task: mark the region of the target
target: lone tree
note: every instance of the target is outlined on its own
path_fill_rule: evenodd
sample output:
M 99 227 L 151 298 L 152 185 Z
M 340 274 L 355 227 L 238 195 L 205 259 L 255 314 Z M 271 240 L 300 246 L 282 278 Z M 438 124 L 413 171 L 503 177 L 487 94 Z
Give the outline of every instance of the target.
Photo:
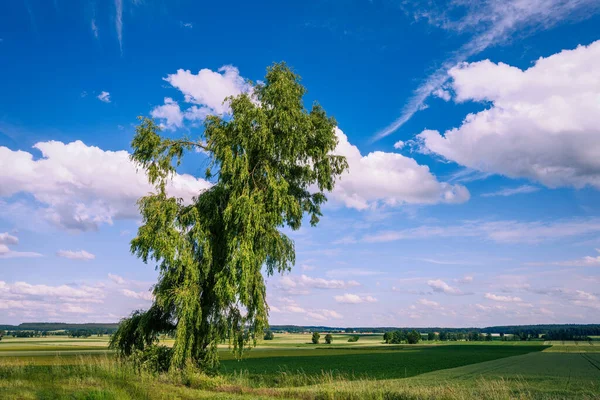
M 131 251 L 144 261 L 157 263 L 159 278 L 153 289 L 154 300 L 150 310 L 137 312 L 123 321 L 111 341 L 111 346 L 125 356 L 156 343 L 160 332 L 175 332 L 175 339 L 170 364 L 172 368 L 182 368 L 189 364 L 211 369 L 218 365 L 217 344 L 226 339 L 237 357 L 263 335 L 268 322 L 265 284 L 262 269 L 269 275 L 290 271 L 295 261 L 294 242 L 279 230 L 284 227 L 299 230 L 305 215 L 309 215 L 312 227 L 318 223 L 326 192 L 331 191 L 337 178 L 347 167 L 346 158 L 332 154 L 337 144 L 334 128 L 337 124 L 316 102 L 308 111 L 303 104 L 304 89 L 298 76 L 281 62 L 268 68 L 264 82 L 252 84 L 252 92 L 225 99 L 231 110 L 229 117 L 210 116 L 205 119 L 203 137 L 195 139 L 187 137 L 176 139 L 160 136 L 160 128 L 150 119 L 142 118 L 132 143 L 132 160 L 145 171 L 156 192 L 141 198 L 138 202 L 143 222 L 131 244 Z M 200 150 L 208 155 L 209 163 L 205 176 L 213 185 L 201 192 L 188 204 L 168 194 L 167 187 L 185 153 Z
M 312 335 L 312 339 L 311 339 L 313 344 L 319 344 L 320 336 L 321 335 L 317 332 L 313 332 Z
M 326 344 L 331 344 L 333 340 L 333 338 L 332 334 L 328 333 L 327 335 L 326 333 L 325 340 Z
M 269 330 L 265 332 L 263 339 L 266 340 L 273 340 L 274 338 L 274 333 L 270 330 Z

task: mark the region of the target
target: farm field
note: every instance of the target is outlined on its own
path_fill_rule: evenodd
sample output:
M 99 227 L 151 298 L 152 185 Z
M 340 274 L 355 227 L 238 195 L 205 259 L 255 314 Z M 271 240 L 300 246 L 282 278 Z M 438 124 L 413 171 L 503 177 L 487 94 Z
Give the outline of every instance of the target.
M 600 398 L 600 347 L 597 343 L 549 342 L 434 342 L 415 345 L 384 345 L 380 335 L 361 335 L 359 342 L 347 343 L 348 335 L 335 335 L 332 345 L 310 343 L 310 335 L 293 334 L 285 335 L 277 334 L 274 340 L 262 342 L 258 347 L 248 352 L 242 361 L 234 360 L 224 345 L 220 351 L 221 361 L 220 374 L 211 377 L 193 372 L 157 376 L 136 371 L 129 366 L 118 363 L 107 348 L 108 337 L 94 337 L 79 339 L 57 337 L 24 339 L 6 338 L 0 343 L 0 398 L 71 398 L 94 399 L 175 398 L 300 398 L 304 399 L 331 398 L 450 398 L 533 398 Z

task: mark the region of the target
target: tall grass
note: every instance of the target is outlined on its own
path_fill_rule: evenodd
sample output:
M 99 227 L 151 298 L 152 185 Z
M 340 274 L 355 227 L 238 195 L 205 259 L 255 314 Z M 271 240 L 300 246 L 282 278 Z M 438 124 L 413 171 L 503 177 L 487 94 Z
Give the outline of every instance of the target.
M 564 392 L 545 392 L 532 389 L 531 382 L 521 379 L 489 379 L 479 378 L 470 382 L 405 379 L 374 380 L 346 377 L 328 372 L 317 375 L 285 370 L 280 371 L 275 385 L 269 386 L 256 381 L 254 376 L 244 371 L 227 376 L 210 376 L 191 369 L 175 372 L 157 374 L 137 369 L 128 363 L 121 362 L 110 356 L 96 357 L 82 356 L 70 365 L 62 365 L 58 362 L 54 365 L 45 366 L 33 365 L 26 362 L 8 362 L 0 360 L 0 399 L 89 399 L 93 400 L 158 399 L 236 399 L 240 398 L 251 399 L 354 400 L 362 399 L 373 400 L 390 400 L 395 399 L 418 400 L 443 399 L 452 400 L 481 399 L 487 400 L 532 399 L 558 399 L 567 398 L 600 399 L 599 395 L 579 393 L 575 395 Z

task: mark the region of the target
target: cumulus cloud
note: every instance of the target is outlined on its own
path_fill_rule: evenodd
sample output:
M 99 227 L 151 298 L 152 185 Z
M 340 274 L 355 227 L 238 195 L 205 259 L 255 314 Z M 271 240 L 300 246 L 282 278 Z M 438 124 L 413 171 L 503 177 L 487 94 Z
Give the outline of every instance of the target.
M 392 123 L 375 135 L 375 139 L 380 139 L 391 134 L 407 122 L 416 112 L 427 108 L 426 101 L 432 93 L 441 98 L 449 97 L 449 93 L 444 93 L 443 88 L 449 77 L 448 70 L 460 63 L 490 47 L 506 41 L 515 31 L 519 31 L 521 35 L 534 33 L 539 30 L 547 29 L 565 21 L 589 18 L 600 10 L 600 4 L 595 0 L 566 1 L 562 0 L 534 0 L 530 1 L 514 0 L 490 0 L 471 2 L 460 0 L 451 0 L 443 7 L 436 7 L 434 2 L 403 2 L 401 7 L 407 7 L 406 11 L 413 14 L 416 19 L 422 19 L 439 28 L 459 33 L 468 33 L 469 40 L 452 53 L 450 57 L 414 91 L 413 95 L 405 105 L 399 117 Z M 423 8 L 424 3 L 428 8 Z
M 441 88 L 439 88 L 432 92 L 433 96 L 443 99 L 444 101 L 448 101 L 451 100 L 451 95 L 448 91 Z
M 377 299 L 371 296 L 360 296 L 355 294 L 345 293 L 347 294 L 334 296 L 334 298 L 338 303 L 353 304 L 368 303 L 372 303 L 377 302 Z
M 218 69 L 216 72 L 209 69 L 201 69 L 197 74 L 193 74 L 190 70 L 179 69 L 175 74 L 170 74 L 164 79 L 184 94 L 186 102 L 202 106 L 207 114 L 215 114 L 220 115 L 228 113 L 230 110 L 228 104 L 224 103 L 225 98 L 238 95 L 251 90 L 251 85 L 244 78 L 240 76 L 239 71 L 236 67 L 227 65 Z
M 115 283 L 121 285 L 125 283 L 125 279 L 122 277 L 118 275 L 109 273 L 108 276 L 109 279 Z
M 129 153 L 125 151 L 108 151 L 76 141 L 67 144 L 57 141 L 35 143 L 34 148 L 42 153 L 42 157 L 35 160 L 32 153 L 21 151 L 13 151 L 5 147 L 0 147 L 0 197 L 8 198 L 16 194 L 23 193 L 31 195 L 38 202 L 43 205 L 39 211 L 40 217 L 62 228 L 81 231 L 97 229 L 100 224 L 112 224 L 114 219 L 132 219 L 140 217 L 135 201 L 153 190 L 142 170 L 139 171 L 129 158 Z M 185 174 L 176 174 L 169 185 L 168 190 L 169 194 L 183 199 L 188 202 L 202 191 L 210 187 L 210 182 Z
M 122 294 L 127 297 L 136 299 L 140 300 L 151 301 L 153 300 L 153 296 L 151 292 L 147 291 L 142 291 L 138 292 L 127 289 L 122 289 Z
M 55 254 L 59 257 L 75 260 L 85 260 L 83 261 L 91 260 L 95 259 L 95 255 L 88 252 L 84 250 L 75 251 L 69 250 L 60 250 Z
M 156 107 L 151 111 L 151 116 L 162 121 L 161 126 L 166 129 L 173 130 L 183 127 L 183 115 L 179 105 L 176 101 L 169 97 L 164 97 L 164 104 Z
M 294 300 L 290 298 L 284 297 L 276 300 L 276 305 L 269 303 L 270 311 L 279 314 L 303 314 L 306 321 L 318 321 L 320 322 L 335 319 L 343 319 L 343 315 L 336 311 L 327 309 L 306 308 L 301 306 Z M 298 318 L 294 315 L 294 319 Z
M 465 295 L 463 291 L 458 288 L 449 285 L 441 279 L 437 279 L 435 280 L 431 280 L 427 281 L 427 285 L 431 287 L 434 292 L 443 293 L 448 295 L 452 295 L 456 296 Z
M 280 279 L 278 285 L 282 289 L 293 293 L 294 294 L 308 294 L 308 289 L 314 288 L 315 289 L 343 289 L 353 287 L 360 286 L 360 283 L 354 280 L 347 281 L 334 279 L 314 278 L 303 274 L 300 276 L 285 276 Z
M 486 293 L 484 298 L 491 300 L 501 302 L 522 302 L 522 299 L 518 297 L 506 296 L 493 294 L 491 293 Z
M 87 299 L 96 299 L 104 296 L 103 291 L 98 288 L 87 286 L 71 286 L 67 285 L 53 286 L 41 284 L 37 285 L 31 284 L 24 282 L 16 282 L 13 284 L 9 284 L 4 281 L 0 281 L 0 298 L 5 298 L 22 299 L 28 296 L 32 296 L 40 298 L 49 298 L 78 299 L 75 301 L 81 301 Z
M 467 116 L 460 127 L 449 130 L 442 135 L 438 131 L 426 130 L 417 136 L 421 151 L 436 154 L 466 167 L 488 173 L 499 174 L 513 178 L 524 178 L 536 181 L 550 188 L 565 187 L 581 188 L 585 186 L 600 188 L 600 125 L 597 120 L 600 113 L 600 71 L 594 67 L 600 63 L 600 40 L 586 46 L 580 46 L 573 50 L 565 50 L 546 58 L 540 58 L 530 69 L 524 70 L 501 63 L 496 64 L 488 60 L 462 64 L 450 70 L 451 85 L 456 94 L 455 100 L 459 102 L 471 101 L 491 103 L 491 107 Z
M 339 179 L 330 197 L 341 202 L 349 207 L 361 210 L 376 206 L 377 204 L 396 205 L 407 203 L 412 204 L 459 203 L 467 201 L 470 196 L 468 191 L 463 185 L 454 185 L 438 181 L 427 166 L 418 164 L 415 160 L 396 153 L 389 153 L 378 151 L 363 156 L 357 147 L 351 144 L 346 135 L 337 127 L 335 131 L 339 141 L 335 153 L 346 157 L 350 168 Z
M 419 299 L 417 302 L 422 305 L 424 305 L 430 307 L 439 307 L 439 303 L 437 302 L 425 299 Z
M 99 100 L 106 103 L 110 103 L 111 101 L 110 97 L 110 93 L 105 91 L 102 91 L 97 97 Z
M 17 245 L 19 242 L 17 237 L 6 232 L 4 233 L 0 233 L 0 258 L 22 258 L 41 257 L 42 254 L 34 252 L 21 252 L 12 250 L 8 245 Z
M 405 143 L 404 141 L 400 140 L 398 140 L 398 141 L 394 143 L 393 147 L 396 149 L 400 149 L 404 147 Z

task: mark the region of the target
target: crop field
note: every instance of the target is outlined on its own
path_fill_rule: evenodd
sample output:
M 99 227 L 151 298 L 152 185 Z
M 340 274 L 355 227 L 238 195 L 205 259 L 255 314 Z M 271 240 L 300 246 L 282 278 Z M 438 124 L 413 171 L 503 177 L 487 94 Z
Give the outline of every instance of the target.
M 155 375 L 135 370 L 132 366 L 118 362 L 107 347 L 108 337 L 92 337 L 85 339 L 58 337 L 21 339 L 6 338 L 0 342 L 0 398 L 19 399 L 42 398 L 46 399 L 229 398 L 294 398 L 307 399 L 330 398 L 338 399 L 384 398 L 430 399 L 443 398 L 536 399 L 581 398 L 600 399 L 600 345 L 596 342 L 424 342 L 418 345 L 385 345 L 381 335 L 361 335 L 357 343 L 347 343 L 348 335 L 334 335 L 333 344 L 311 344 L 310 335 L 294 334 L 276 334 L 275 340 L 263 342 L 247 353 L 242 361 L 234 360 L 224 344 L 220 350 L 221 364 L 218 375 L 210 376 L 191 371 L 174 374 Z M 173 342 L 164 340 L 167 345 Z

